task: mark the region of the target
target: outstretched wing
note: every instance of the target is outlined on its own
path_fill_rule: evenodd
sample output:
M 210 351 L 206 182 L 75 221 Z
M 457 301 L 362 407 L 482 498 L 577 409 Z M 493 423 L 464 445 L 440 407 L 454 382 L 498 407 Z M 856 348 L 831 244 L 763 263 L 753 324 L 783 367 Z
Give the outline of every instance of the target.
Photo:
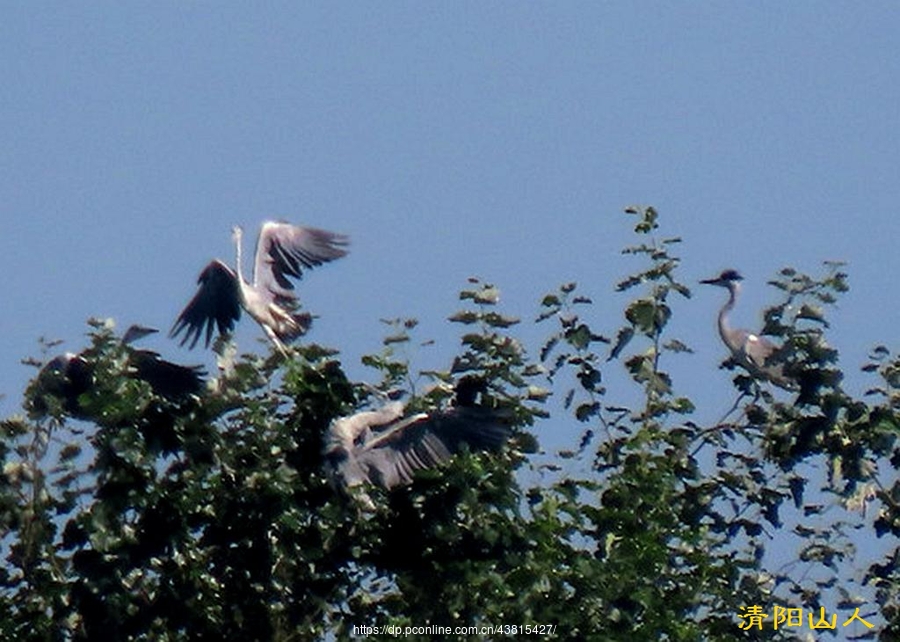
M 356 460 L 370 481 L 387 489 L 412 482 L 415 471 L 433 467 L 445 461 L 462 450 L 465 443 L 473 450 L 498 450 L 510 436 L 510 427 L 503 422 L 504 416 L 497 411 L 481 407 L 456 407 L 445 411 L 402 421 L 386 433 L 374 437 L 358 449 Z
M 137 378 L 146 381 L 151 387 L 155 393 L 171 400 L 176 400 L 194 394 L 199 394 L 203 388 L 203 377 L 206 373 L 201 366 L 186 366 L 170 362 L 163 359 L 155 352 L 148 350 L 134 350 L 131 354 L 131 361 L 134 367 Z
M 127 329 L 122 338 L 122 345 L 129 347 L 129 358 L 137 378 L 148 382 L 155 393 L 170 399 L 175 399 L 192 394 L 198 394 L 203 388 L 203 377 L 206 373 L 201 366 L 185 366 L 166 361 L 155 351 L 130 347 L 132 343 L 157 332 L 155 328 L 134 324 Z
M 395 401 L 385 405 L 378 410 L 362 411 L 349 416 L 339 418 L 334 420 L 325 433 L 325 450 L 341 448 L 349 449 L 354 447 L 355 442 L 367 432 L 379 426 L 384 426 L 400 419 L 404 411 L 404 403 Z
M 261 226 L 255 257 L 253 283 L 258 288 L 268 290 L 281 299 L 293 299 L 293 285 L 287 277 L 301 278 L 302 271 L 347 255 L 348 236 L 315 228 L 298 226 L 277 222 L 266 222 Z
M 184 331 L 180 346 L 189 343 L 189 348 L 193 349 L 205 330 L 205 347 L 210 345 L 213 330 L 216 326 L 219 333 L 223 334 L 231 331 L 240 317 L 240 296 L 236 276 L 233 270 L 219 260 L 213 260 L 204 269 L 198 278 L 199 290 L 178 317 L 169 334 L 172 338 Z

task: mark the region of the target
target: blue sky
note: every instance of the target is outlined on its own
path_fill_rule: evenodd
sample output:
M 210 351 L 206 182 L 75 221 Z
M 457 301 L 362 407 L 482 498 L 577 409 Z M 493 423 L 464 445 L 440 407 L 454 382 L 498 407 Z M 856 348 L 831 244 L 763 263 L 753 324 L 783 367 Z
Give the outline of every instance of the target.
M 891 3 L 802 3 L 344 3 L 164 3 L 8 4 L 0 25 L 0 137 L 0 262 L 5 276 L 0 354 L 0 412 L 13 413 L 30 370 L 18 361 L 36 353 L 38 336 L 63 339 L 70 350 L 82 347 L 88 316 L 114 317 L 123 328 L 134 321 L 167 329 L 193 291 L 195 277 L 211 257 L 233 260 L 230 226 L 242 223 L 249 233 L 265 218 L 282 218 L 347 233 L 353 238 L 352 255 L 309 276 L 302 285 L 303 301 L 320 317 L 310 339 L 338 347 L 356 376 L 359 355 L 378 349 L 380 318 L 408 315 L 422 319 L 421 338 L 445 342 L 420 354 L 423 367 L 447 366 L 456 331 L 443 320 L 458 307 L 454 294 L 474 274 L 501 286 L 505 311 L 531 319 L 542 294 L 573 278 L 598 301 L 591 321 L 610 332 L 620 323 L 623 298 L 612 294 L 612 284 L 636 266 L 617 251 L 632 240 L 623 206 L 650 203 L 661 211 L 665 233 L 682 235 L 683 277 L 691 282 L 734 266 L 748 277 L 737 321 L 759 328 L 759 311 L 776 296 L 764 281 L 786 264 L 814 272 L 823 259 L 848 260 L 852 289 L 832 315 L 832 335 L 848 368 L 856 368 L 874 342 L 896 347 L 897 206 L 900 202 L 897 11 Z M 717 414 L 730 390 L 729 376 L 715 369 L 723 354 L 712 321 L 723 292 L 696 288 L 693 300 L 678 307 L 674 331 L 698 351 L 680 365 L 683 392 L 709 400 Z M 160 336 L 147 343 L 176 359 L 213 364 L 208 352 L 185 353 Z M 258 329 L 247 322 L 238 337 L 241 349 L 257 349 Z
M 448 367 L 459 331 L 444 320 L 460 306 L 455 294 L 471 275 L 501 286 L 504 311 L 532 319 L 543 294 L 572 279 L 597 301 L 589 319 L 601 332 L 615 332 L 626 299 L 613 293 L 613 284 L 639 266 L 618 251 L 633 240 L 624 206 L 652 204 L 661 212 L 664 235 L 682 235 L 683 279 L 692 283 L 734 266 L 747 277 L 736 324 L 759 329 L 759 311 L 777 297 L 764 283 L 786 264 L 815 273 L 823 260 L 847 260 L 852 289 L 831 314 L 830 341 L 840 349 L 852 391 L 865 385 L 854 372 L 876 342 L 896 349 L 900 312 L 896 297 L 900 148 L 900 48 L 896 36 L 900 13 L 894 3 L 672 3 L 654 2 L 564 3 L 374 3 L 5 3 L 0 24 L 0 262 L 3 274 L 0 346 L 0 417 L 14 412 L 32 371 L 18 361 L 38 353 L 37 337 L 64 339 L 66 350 L 84 347 L 87 317 L 114 317 L 122 329 L 135 321 L 166 330 L 193 293 L 197 273 L 213 256 L 233 261 L 230 227 L 242 223 L 251 237 L 262 220 L 276 217 L 350 234 L 351 256 L 310 274 L 300 287 L 306 307 L 320 316 L 309 339 L 339 348 L 352 377 L 371 376 L 358 364 L 360 355 L 379 350 L 382 317 L 414 316 L 423 321 L 418 336 L 439 342 L 415 356 L 420 368 Z M 716 420 L 734 399 L 729 374 L 716 368 L 725 354 L 713 322 L 724 292 L 697 286 L 692 300 L 678 304 L 672 332 L 697 350 L 674 365 L 677 386 L 701 406 L 697 422 Z M 210 352 L 186 352 L 162 336 L 145 342 L 172 359 L 214 366 Z M 237 337 L 241 350 L 261 350 L 259 329 L 245 320 Z M 536 432 L 547 447 L 563 446 L 566 439 L 545 425 Z M 544 330 L 523 328 L 535 351 Z
M 891 4 L 827 4 L 539 3 L 320 3 L 172 3 L 8 4 L 0 27 L 2 144 L 0 148 L 0 263 L 6 276 L 0 352 L 0 410 L 12 413 L 30 371 L 18 359 L 37 353 L 37 336 L 65 339 L 67 349 L 81 348 L 88 316 L 114 317 L 123 328 L 134 321 L 166 329 L 192 294 L 199 269 L 213 256 L 233 260 L 230 226 L 242 223 L 251 237 L 260 221 L 276 217 L 350 234 L 352 255 L 309 276 L 301 286 L 305 304 L 320 317 L 310 339 L 341 348 L 348 367 L 360 378 L 359 355 L 376 350 L 384 329 L 376 320 L 403 315 L 421 318 L 420 338 L 443 342 L 418 354 L 422 367 L 447 366 L 457 331 L 443 320 L 458 307 L 455 294 L 473 274 L 500 285 L 506 310 L 530 320 L 543 293 L 573 279 L 598 302 L 591 320 L 604 331 L 619 325 L 623 299 L 612 294 L 612 284 L 636 266 L 617 251 L 632 240 L 622 208 L 635 202 L 658 207 L 666 234 L 682 235 L 683 277 L 690 282 L 736 266 L 747 278 L 738 324 L 759 328 L 759 311 L 776 296 L 763 283 L 785 264 L 814 272 L 823 259 L 848 260 L 852 289 L 833 313 L 833 340 L 852 370 L 876 341 L 895 347 L 900 311 L 892 296 L 896 291 L 900 148 L 898 12 Z M 678 366 L 684 393 L 708 399 L 717 413 L 731 388 L 712 321 L 723 292 L 696 288 L 694 299 L 678 308 L 674 331 L 698 351 Z M 213 363 L 203 350 L 188 355 L 160 336 L 148 344 L 179 360 Z M 241 349 L 258 349 L 259 330 L 247 322 L 238 337 Z

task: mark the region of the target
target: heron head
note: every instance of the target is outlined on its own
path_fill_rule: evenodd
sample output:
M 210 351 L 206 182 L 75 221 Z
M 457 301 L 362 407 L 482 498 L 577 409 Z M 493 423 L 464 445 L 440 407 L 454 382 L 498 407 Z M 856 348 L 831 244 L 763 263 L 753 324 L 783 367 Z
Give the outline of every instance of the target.
M 239 226 L 233 226 L 232 231 L 232 237 L 234 241 L 240 241 L 242 235 L 243 229 Z
M 705 284 L 715 285 L 723 287 L 731 287 L 744 279 L 735 269 L 727 269 L 718 276 L 714 278 L 710 279 L 701 280 L 700 283 Z
M 122 343 L 126 345 L 133 343 L 133 342 L 150 335 L 159 332 L 156 329 L 135 324 L 128 328 L 122 338 Z

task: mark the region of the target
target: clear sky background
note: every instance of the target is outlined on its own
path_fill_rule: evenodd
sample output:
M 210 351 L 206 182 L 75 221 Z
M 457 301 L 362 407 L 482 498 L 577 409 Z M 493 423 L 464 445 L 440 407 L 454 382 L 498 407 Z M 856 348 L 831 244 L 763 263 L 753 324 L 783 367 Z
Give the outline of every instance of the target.
M 114 317 L 121 328 L 136 322 L 167 330 L 193 292 L 199 270 L 214 256 L 232 262 L 231 226 L 244 224 L 250 247 L 259 222 L 275 217 L 346 233 L 353 239 L 349 257 L 310 274 L 301 285 L 302 301 L 319 317 L 308 340 L 339 348 L 351 377 L 375 377 L 359 365 L 360 355 L 379 350 L 383 318 L 414 315 L 422 321 L 419 338 L 439 341 L 416 356 L 415 366 L 447 368 L 460 330 L 444 320 L 460 306 L 455 294 L 473 274 L 501 286 L 504 311 L 531 322 L 543 294 L 572 279 L 598 303 L 589 314 L 598 331 L 614 332 L 626 297 L 612 293 L 614 283 L 641 265 L 618 251 L 633 240 L 624 206 L 650 204 L 660 210 L 664 234 L 684 237 L 682 276 L 691 283 L 733 266 L 747 277 L 736 323 L 758 330 L 761 309 L 778 297 L 764 282 L 787 264 L 816 273 L 823 260 L 846 260 L 852 288 L 832 313 L 829 340 L 840 349 L 852 392 L 866 384 L 855 372 L 876 342 L 897 349 L 900 206 L 900 10 L 895 3 L 466 2 L 294 3 L 183 2 L 7 3 L 0 12 L 0 263 L 3 273 L 0 328 L 0 417 L 16 412 L 25 383 L 34 372 L 19 361 L 38 354 L 38 336 L 65 340 L 65 349 L 82 349 L 88 316 Z M 725 292 L 697 285 L 692 300 L 676 305 L 673 332 L 697 351 L 674 364 L 677 387 L 701 406 L 698 422 L 716 420 L 735 398 L 713 321 Z M 186 352 L 161 335 L 143 343 L 178 361 L 215 366 L 209 351 Z M 256 325 L 245 319 L 237 338 L 241 350 L 263 350 Z M 548 425 L 535 431 L 546 447 L 567 445 Z M 523 328 L 534 352 L 545 329 Z
M 88 316 L 114 317 L 122 328 L 136 321 L 166 330 L 193 293 L 196 274 L 213 256 L 233 261 L 230 227 L 243 224 L 251 242 L 260 221 L 276 217 L 350 234 L 352 255 L 309 275 L 300 287 L 306 307 L 320 316 L 309 339 L 340 348 L 350 373 L 363 378 L 358 356 L 377 350 L 384 328 L 377 319 L 403 315 L 421 318 L 420 338 L 440 341 L 417 356 L 423 367 L 447 367 L 459 332 L 443 319 L 458 308 L 456 293 L 473 274 L 502 287 L 504 310 L 532 320 L 543 293 L 573 279 L 598 302 L 589 320 L 610 333 L 620 324 L 623 299 L 611 285 L 638 266 L 618 251 L 633 239 L 622 207 L 639 202 L 660 209 L 664 234 L 683 236 L 683 278 L 692 282 L 733 266 L 747 277 L 738 324 L 758 329 L 761 309 L 777 296 L 764 282 L 785 264 L 816 272 L 824 259 L 848 260 L 852 289 L 832 314 L 831 340 L 852 372 L 877 341 L 896 349 L 900 160 L 900 10 L 892 3 L 554 3 L 109 3 L 7 3 L 0 21 L 0 265 L 4 273 L 0 341 L 0 412 L 13 413 L 31 371 L 18 360 L 38 353 L 37 337 L 64 339 L 66 349 L 81 349 Z M 715 368 L 725 354 L 713 326 L 724 292 L 697 286 L 693 300 L 677 306 L 673 331 L 698 351 L 675 366 L 683 392 L 710 406 L 710 418 L 730 402 L 730 375 Z M 214 364 L 208 351 L 185 352 L 161 336 L 145 343 L 178 360 Z M 237 338 L 242 350 L 261 350 L 259 329 L 245 319 Z M 524 328 L 535 350 L 544 329 Z

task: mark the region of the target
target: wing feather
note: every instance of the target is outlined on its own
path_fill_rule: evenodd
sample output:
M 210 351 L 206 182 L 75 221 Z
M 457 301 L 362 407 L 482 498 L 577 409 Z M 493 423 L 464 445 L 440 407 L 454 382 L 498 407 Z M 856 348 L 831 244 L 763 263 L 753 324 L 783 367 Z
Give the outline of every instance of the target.
M 367 473 L 367 477 L 373 482 L 388 488 L 412 482 L 415 471 L 431 468 L 447 460 L 462 450 L 465 443 L 473 450 L 498 450 L 510 435 L 510 427 L 503 423 L 501 414 L 488 408 L 476 407 L 457 407 L 425 416 L 417 416 L 416 420 L 402 422 L 402 427 L 390 429 L 388 435 L 377 435 L 373 441 L 361 447 L 357 455 L 357 461 Z
M 791 390 L 796 389 L 796 382 L 787 377 L 784 371 L 784 363 L 771 359 L 772 355 L 777 352 L 778 348 L 774 343 L 764 337 L 747 332 L 742 347 L 742 351 L 747 361 L 748 368 L 754 373 L 785 389 Z
M 236 276 L 233 270 L 219 260 L 213 260 L 204 269 L 198 278 L 199 288 L 194 296 L 178 317 L 169 334 L 173 338 L 184 332 L 180 345 L 188 344 L 192 350 L 205 333 L 205 346 L 209 347 L 214 327 L 221 334 L 231 332 L 240 316 L 241 311 L 239 290 Z
M 138 379 L 146 381 L 156 394 L 174 400 L 193 394 L 200 394 L 204 384 L 203 377 L 206 373 L 201 366 L 186 366 L 170 362 L 163 359 L 155 352 L 148 350 L 134 350 L 131 354 L 130 359 L 133 365 Z
M 300 279 L 303 271 L 347 255 L 348 236 L 310 227 L 297 226 L 286 223 L 266 222 L 262 226 L 257 244 L 254 267 L 254 286 L 261 288 L 265 288 L 281 298 L 293 298 L 293 286 L 288 277 Z
M 743 352 L 754 365 L 759 368 L 763 368 L 766 364 L 767 359 L 776 351 L 776 347 L 772 342 L 765 338 L 751 333 L 748 333 L 744 339 L 743 348 Z

